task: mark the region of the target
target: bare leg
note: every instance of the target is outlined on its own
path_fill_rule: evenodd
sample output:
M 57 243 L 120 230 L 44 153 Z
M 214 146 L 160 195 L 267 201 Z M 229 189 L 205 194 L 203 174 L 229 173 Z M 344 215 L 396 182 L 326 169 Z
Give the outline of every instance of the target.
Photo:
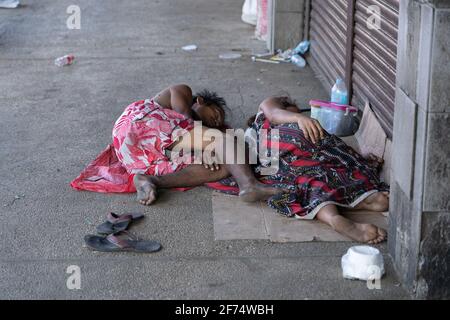
M 281 189 L 271 187 L 261 183 L 256 179 L 253 172 L 248 164 L 227 164 L 222 159 L 218 159 L 224 164 L 222 165 L 236 181 L 239 186 L 241 199 L 246 202 L 254 202 L 267 199 L 274 195 L 286 191 Z M 194 141 L 194 135 L 191 130 L 189 135 L 184 136 L 182 140 L 172 147 L 174 148 L 189 148 L 192 150 L 197 147 Z M 224 146 L 216 146 L 216 148 L 223 150 L 223 158 L 227 160 L 226 151 L 227 153 L 225 139 L 234 139 L 216 130 L 214 134 L 222 135 Z M 211 137 L 211 129 L 202 126 L 202 135 L 206 137 Z M 203 141 L 201 145 L 201 151 L 203 151 L 211 144 L 211 140 L 207 139 L 207 141 Z M 243 145 L 238 141 L 234 145 L 235 151 L 239 148 L 245 148 L 245 145 Z
M 318 220 L 322 221 L 330 226 L 335 230 L 340 233 L 347 236 L 356 241 L 366 243 L 373 244 L 377 244 L 382 242 L 386 240 L 387 235 L 386 231 L 371 224 L 366 224 L 356 223 L 340 215 L 336 206 L 331 204 L 322 208 L 316 216 Z
M 225 178 L 230 175 L 223 165 L 219 171 L 212 171 L 203 167 L 202 165 L 191 165 L 181 170 L 174 173 L 159 177 L 143 175 L 135 175 L 134 182 L 137 192 L 137 198 L 140 203 L 144 205 L 151 205 L 156 200 L 157 194 L 157 189 L 163 188 L 194 187 L 202 185 L 205 183 L 214 182 Z
M 359 210 L 366 210 L 378 212 L 384 212 L 388 211 L 389 207 L 389 193 L 387 192 L 378 192 L 373 194 L 368 197 L 354 208 L 354 209 Z
M 280 189 L 271 187 L 264 184 L 260 182 L 255 178 L 254 174 L 249 165 L 225 164 L 224 166 L 228 172 L 232 175 L 238 184 L 240 191 L 239 195 L 241 199 L 245 202 L 255 202 L 267 199 L 274 195 L 281 193 L 285 191 Z

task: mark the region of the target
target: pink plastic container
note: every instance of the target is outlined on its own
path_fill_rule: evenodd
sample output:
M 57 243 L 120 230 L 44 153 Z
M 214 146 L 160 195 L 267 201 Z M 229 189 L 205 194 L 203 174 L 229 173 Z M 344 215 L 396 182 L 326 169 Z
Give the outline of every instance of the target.
M 357 108 L 349 105 L 343 105 L 321 100 L 310 100 L 311 112 L 311 117 L 318 120 L 324 129 L 331 134 L 339 136 L 348 136 L 353 134 L 356 128 L 356 117 L 358 110 Z

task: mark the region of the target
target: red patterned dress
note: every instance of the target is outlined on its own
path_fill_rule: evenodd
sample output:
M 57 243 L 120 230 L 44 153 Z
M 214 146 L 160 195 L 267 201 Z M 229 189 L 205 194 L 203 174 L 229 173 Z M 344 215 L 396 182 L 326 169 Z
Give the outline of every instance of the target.
M 177 162 L 172 161 L 167 157 L 166 152 L 179 138 L 194 128 L 194 121 L 175 111 L 162 107 L 152 99 L 148 99 L 135 102 L 129 105 L 116 122 L 112 134 L 113 142 L 71 183 L 72 187 L 78 190 L 84 190 L 100 192 L 136 192 L 132 179 L 135 174 L 143 174 L 159 176 L 175 172 L 183 168 L 187 165 L 181 156 Z
M 268 200 L 268 205 L 284 215 L 301 219 L 313 219 L 319 210 L 330 203 L 345 207 L 354 207 L 373 193 L 388 190 L 388 186 L 380 181 L 377 169 L 370 166 L 364 158 L 336 136 L 327 134 L 319 143 L 314 144 L 305 138 L 302 130 L 295 124 L 272 125 L 265 117 L 263 113 L 259 113 L 251 128 L 256 131 L 258 138 L 263 141 L 257 141 L 267 148 L 274 143 L 279 144 L 279 168 L 276 174 L 265 176 L 259 176 L 259 180 L 266 184 L 290 190 L 292 192 L 274 196 Z M 233 194 L 238 194 L 238 189 L 235 182 L 231 177 L 216 183 L 208 184 L 208 186 L 223 192 Z M 270 141 L 272 128 L 279 130 L 279 141 Z M 259 162 L 254 168 L 256 175 L 267 166 Z M 262 129 L 267 129 L 267 135 L 260 135 Z

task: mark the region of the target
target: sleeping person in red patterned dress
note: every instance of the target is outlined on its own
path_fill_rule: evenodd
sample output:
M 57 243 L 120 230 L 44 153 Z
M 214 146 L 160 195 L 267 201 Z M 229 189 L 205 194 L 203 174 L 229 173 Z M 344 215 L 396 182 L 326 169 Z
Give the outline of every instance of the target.
M 371 224 L 356 223 L 339 214 L 338 207 L 377 212 L 388 211 L 388 186 L 380 181 L 378 173 L 380 159 L 365 159 L 340 139 L 325 132 L 317 121 L 301 114 L 297 106 L 287 98 L 273 97 L 265 100 L 260 105 L 258 114 L 249 122 L 250 129 L 256 131 L 258 139 L 264 140 L 252 145 L 257 146 L 261 143 L 270 145 L 269 134 L 263 136 L 257 134 L 262 130 L 279 130 L 279 171 L 271 175 L 258 175 L 267 164 L 259 162 L 253 169 L 260 182 L 270 186 L 289 191 L 272 195 L 268 200 L 268 205 L 286 216 L 310 220 L 315 218 L 329 225 L 337 231 L 357 241 L 372 244 L 380 243 L 386 239 L 386 231 Z M 238 194 L 240 184 L 233 177 L 228 178 L 227 167 L 223 166 L 211 177 L 199 176 L 194 182 L 190 176 L 191 166 L 181 171 L 163 176 L 146 177 L 155 189 L 201 185 L 216 178 L 223 179 L 215 183 L 209 183 L 208 186 L 227 193 Z M 259 152 L 259 150 L 250 150 L 249 152 Z
M 251 202 L 265 199 L 284 191 L 259 182 L 255 177 L 249 165 L 236 163 L 224 164 L 219 168 L 217 158 L 203 158 L 203 150 L 218 143 L 212 138 L 223 137 L 221 141 L 226 141 L 226 134 L 219 130 L 224 128 L 225 112 L 225 101 L 215 93 L 204 90 L 193 97 L 191 88 L 186 85 L 174 85 L 163 90 L 153 98 L 132 103 L 124 111 L 115 124 L 112 135 L 114 141 L 70 184 L 74 189 L 101 192 L 137 192 L 138 201 L 144 205 L 150 205 L 156 198 L 156 178 L 183 170 L 178 174 L 175 183 L 182 180 L 182 187 L 194 187 L 205 183 L 217 181 L 225 177 L 232 175 L 239 186 L 242 201 Z M 169 157 L 172 149 L 187 151 L 184 157 L 175 160 Z M 200 150 L 200 161 L 194 162 L 190 154 Z M 199 139 L 195 135 L 195 120 L 201 121 L 196 128 L 200 135 Z M 168 177 L 166 187 L 170 187 L 172 181 Z

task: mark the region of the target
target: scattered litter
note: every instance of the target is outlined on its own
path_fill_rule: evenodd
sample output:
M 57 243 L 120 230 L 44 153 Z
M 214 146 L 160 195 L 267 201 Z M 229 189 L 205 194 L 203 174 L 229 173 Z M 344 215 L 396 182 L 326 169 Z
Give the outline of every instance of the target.
M 239 59 L 242 57 L 242 54 L 233 52 L 227 52 L 229 53 L 224 53 L 219 55 L 219 58 L 222 59 L 228 60 Z
M 252 61 L 255 62 L 261 62 L 274 64 L 278 64 L 281 62 L 277 61 L 276 61 L 268 59 L 256 58 L 258 57 L 252 57 Z
M 289 49 L 284 51 L 280 50 L 277 50 L 277 54 L 271 57 L 270 59 L 274 61 L 277 61 L 286 63 L 290 63 L 292 56 L 296 53 L 291 49 Z
M 19 2 L 18 0 L 0 0 L 0 8 L 4 8 L 13 9 L 18 7 L 20 3 Z
M 273 56 L 273 53 L 269 52 L 264 52 L 266 53 L 260 53 L 254 54 L 255 57 L 260 58 L 271 56 Z
M 297 47 L 294 50 L 293 49 L 294 53 L 303 55 L 307 53 L 310 47 L 310 42 L 308 41 L 301 41 L 303 42 L 299 43 Z
M 306 61 L 301 55 L 297 54 L 296 54 L 291 57 L 291 62 L 295 65 L 300 68 L 304 68 L 306 65 Z
M 292 55 L 290 61 L 295 65 L 300 68 L 304 68 L 306 65 L 306 61 L 304 57 L 304 56 L 308 51 L 310 46 L 310 42 L 308 41 L 302 41 L 296 48 L 292 50 Z
M 25 198 L 25 195 L 15 195 L 13 200 L 9 203 L 3 205 L 3 207 L 6 207 L 11 206 L 18 200 Z
M 283 61 L 289 62 L 291 58 L 295 53 L 292 49 L 289 49 L 285 51 L 278 50 L 278 54 L 276 55 L 276 59 L 277 58 Z
M 68 66 L 66 65 L 71 65 L 74 61 L 75 58 L 74 55 L 65 55 L 65 56 L 57 58 L 55 61 L 55 65 L 59 67 Z
M 361 280 L 365 281 L 370 280 L 377 280 L 381 279 L 385 272 L 383 256 L 378 249 L 370 246 L 356 246 L 350 248 L 342 258 L 341 262 L 343 273 L 344 279 Z
M 283 58 L 279 56 L 277 55 L 279 54 L 272 56 L 270 59 L 270 60 L 275 61 L 279 63 L 290 63 L 290 58 L 288 59 Z
M 292 63 L 300 68 L 304 68 L 306 65 L 306 61 L 304 55 L 309 49 L 310 45 L 310 41 L 303 41 L 294 49 L 288 49 L 284 51 L 282 50 L 277 50 L 277 54 L 273 55 L 268 59 L 260 59 L 263 57 L 256 55 L 252 57 L 252 61 L 257 61 L 269 63 Z M 267 54 L 265 56 L 269 56 L 272 54 Z
M 187 45 L 182 47 L 182 50 L 187 51 L 196 51 L 198 48 L 198 46 L 194 44 L 190 44 L 192 45 Z

